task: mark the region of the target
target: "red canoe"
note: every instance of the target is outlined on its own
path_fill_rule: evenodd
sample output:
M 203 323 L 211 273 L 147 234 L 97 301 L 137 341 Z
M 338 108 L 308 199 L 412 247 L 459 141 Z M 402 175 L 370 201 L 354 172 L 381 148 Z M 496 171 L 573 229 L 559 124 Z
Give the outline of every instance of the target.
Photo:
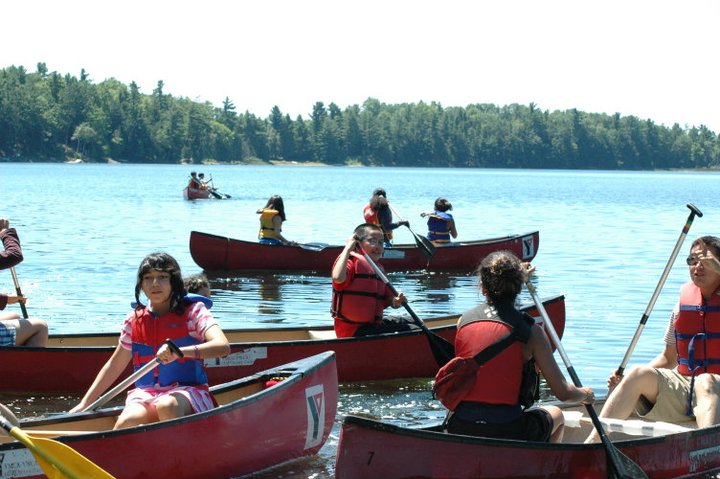
M 211 196 L 209 190 L 185 187 L 183 190 L 183 198 L 186 200 L 207 199 Z
M 231 343 L 231 354 L 225 358 L 204 360 L 211 384 L 219 384 L 282 364 L 333 349 L 337 353 L 338 373 L 340 382 L 348 382 L 433 377 L 439 368 L 433 358 L 426 335 L 419 330 L 358 338 L 336 338 L 332 326 L 324 327 L 272 328 L 225 330 L 226 335 Z M 48 347 L 0 347 L 0 391 L 51 393 L 64 392 L 81 393 L 87 390 L 100 369 L 110 356 L 118 341 L 118 334 L 69 334 L 51 336 Z M 565 296 L 559 295 L 542 300 L 560 336 L 565 326 Z M 458 315 L 425 319 L 426 326 L 453 343 Z M 538 321 L 543 321 L 531 303 L 522 307 Z M 128 367 L 126 375 L 132 373 Z
M 121 408 L 104 409 L 97 412 L 58 416 L 50 419 L 21 422 L 21 429 L 32 436 L 50 436 L 68 445 L 117 478 L 226 478 L 244 476 L 300 457 L 317 453 L 327 439 L 335 420 L 338 391 L 335 357 L 331 351 L 215 387 L 213 391 L 220 406 L 212 410 L 172 420 L 115 431 L 111 430 Z M 45 477 L 27 449 L 4 435 L 0 440 L 0 478 L 36 478 Z M 268 386 L 266 382 L 275 377 L 284 377 L 277 384 Z
M 210 272 L 245 271 L 251 270 L 270 271 L 284 271 L 303 270 L 329 273 L 335 260 L 345 246 L 330 246 L 319 243 L 300 244 L 296 246 L 267 245 L 199 232 L 191 231 L 189 247 L 192 258 L 204 270 Z M 433 257 L 429 260 L 416 245 L 395 245 L 386 249 L 381 262 L 387 271 L 403 271 L 425 269 L 439 271 L 473 271 L 484 257 L 497 250 L 509 250 L 524 261 L 531 261 L 536 255 L 539 245 L 539 231 L 529 233 L 469 242 L 458 242 L 437 248 Z
M 403 427 L 359 417 L 347 416 L 342 425 L 338 447 L 335 473 L 338 479 L 407 478 L 411 477 L 468 479 L 481 478 L 573 478 L 604 479 L 609 477 L 605 451 L 602 444 L 582 444 L 593 426 L 585 424 L 580 428 L 566 427 L 563 442 L 556 444 L 511 440 L 500 440 L 442 433 L 439 426 L 420 429 Z M 698 473 L 720 468 L 720 425 L 695 430 L 694 422 L 681 424 L 689 430 L 653 437 L 631 435 L 621 432 L 609 433 L 613 444 L 651 478 L 677 478 L 681 476 L 718 477 Z M 645 432 L 658 429 L 661 423 L 643 422 Z M 629 424 L 638 419 L 617 422 Z

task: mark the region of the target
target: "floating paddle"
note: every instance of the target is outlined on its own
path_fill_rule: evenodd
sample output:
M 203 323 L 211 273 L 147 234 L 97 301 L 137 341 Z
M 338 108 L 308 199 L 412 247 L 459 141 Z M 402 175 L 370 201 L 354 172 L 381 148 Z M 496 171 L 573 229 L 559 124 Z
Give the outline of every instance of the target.
M 607 456 L 608 470 L 608 477 L 625 478 L 646 478 L 648 477 L 640 467 L 617 449 L 612 443 L 605 432 L 602 424 L 594 408 L 591 404 L 585 405 L 588 414 L 600 437 Z M 534 287 L 529 280 L 526 280 L 526 286 L 537 308 L 544 320 L 545 329 L 562 358 L 567 370 L 573 381 L 576 387 L 581 388 L 582 384 L 573 367 L 562 345 L 550 318 L 538 296 Z
M 21 298 L 22 294 L 16 271 L 14 266 L 10 268 L 10 269 L 15 287 L 17 296 Z M 28 319 L 29 317 L 25 304 L 19 300 L 19 303 L 24 319 Z
M 444 338 L 430 331 L 424 323 L 415 313 L 405 300 L 402 304 L 412 318 L 414 323 L 426 334 L 433 354 L 437 364 L 441 367 L 454 358 L 455 354 L 454 347 L 451 343 Z M 367 253 L 361 250 L 365 258 L 375 271 L 378 276 L 390 289 L 396 297 L 399 293 L 390 282 L 388 278 Z
M 82 412 L 92 411 L 107 403 L 132 384 L 137 380 L 146 374 L 151 371 L 161 363 L 159 358 L 155 357 L 154 360 L 149 362 L 133 373 L 120 383 L 100 397 L 95 401 L 85 408 Z M 168 338 L 165 342 L 172 351 L 172 352 L 181 358 L 185 356 L 175 343 Z
M 4 416 L 0 415 L 0 424 L 9 434 L 27 447 L 46 476 L 51 479 L 60 479 L 64 478 L 77 479 L 91 478 L 96 479 L 114 479 L 112 475 L 69 446 L 61 442 L 51 439 L 32 436 L 8 421 Z
M 417 245 L 423 252 L 428 259 L 432 258 L 436 251 L 436 247 L 430 240 L 425 237 L 419 236 L 412 230 L 408 223 L 407 227 L 410 232 L 413 236 Z M 388 205 L 393 212 L 401 221 L 406 221 L 402 219 L 402 218 L 388 202 Z
M 693 222 L 695 216 L 702 217 L 703 213 L 696 207 L 692 204 L 686 204 L 691 211 L 688 217 L 664 270 L 637 328 L 623 359 L 615 374 L 620 377 L 623 375 L 626 366 L 634 350 L 651 312 L 668 276 L 674 262 Z

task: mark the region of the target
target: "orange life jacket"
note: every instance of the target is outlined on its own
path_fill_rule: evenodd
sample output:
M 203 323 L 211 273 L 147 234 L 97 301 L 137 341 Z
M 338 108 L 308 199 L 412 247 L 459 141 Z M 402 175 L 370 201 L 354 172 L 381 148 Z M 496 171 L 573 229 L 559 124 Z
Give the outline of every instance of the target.
M 674 324 L 678 357 L 678 372 L 687 376 L 706 372 L 720 375 L 720 290 L 715 292 L 708 303 L 702 297 L 701 290 L 694 283 L 690 282 L 681 287 L 680 297 L 679 312 Z

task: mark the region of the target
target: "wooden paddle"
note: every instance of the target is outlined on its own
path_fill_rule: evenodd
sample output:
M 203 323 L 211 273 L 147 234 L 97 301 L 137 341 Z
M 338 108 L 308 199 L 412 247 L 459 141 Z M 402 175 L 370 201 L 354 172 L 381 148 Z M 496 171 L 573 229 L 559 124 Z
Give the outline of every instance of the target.
M 16 271 L 14 266 L 10 268 L 10 269 L 15 287 L 17 296 L 22 298 L 22 293 Z M 29 317 L 25 304 L 19 300 L 19 303 L 24 319 L 28 319 Z
M 91 478 L 96 479 L 114 479 L 112 475 L 69 446 L 61 442 L 51 439 L 32 436 L 8 421 L 4 416 L 0 415 L 0 424 L 9 434 L 27 447 L 46 476 L 51 479 L 60 479 L 64 478 L 77 479 Z
M 161 364 L 159 358 L 155 357 L 154 360 L 149 362 L 133 373 L 120 383 L 100 397 L 95 401 L 85 408 L 81 412 L 92 411 L 102 406 L 115 397 L 140 378 Z M 182 352 L 174 342 L 168 339 L 165 342 L 175 355 L 181 358 L 185 355 Z
M 600 437 L 607 456 L 608 470 L 608 477 L 625 478 L 646 478 L 648 477 L 640 467 L 617 449 L 612 443 L 608 437 L 593 406 L 589 404 L 585 405 L 588 414 Z M 582 384 L 573 367 L 562 345 L 550 318 L 538 296 L 534 287 L 529 280 L 526 280 L 526 286 L 537 308 L 544 320 L 545 331 L 548 333 L 557 350 L 561 356 L 568 372 L 572 379 L 576 387 L 581 388 Z
M 443 366 L 455 357 L 454 345 L 442 337 L 430 331 L 421 319 L 419 318 L 406 301 L 403 301 L 403 306 L 411 316 L 414 322 L 427 336 L 432 353 L 439 367 Z M 383 272 L 367 253 L 361 250 L 365 258 L 375 271 L 378 276 L 390 289 L 396 297 L 398 292 Z
M 703 213 L 691 203 L 686 205 L 691 211 L 689 215 L 668 261 L 646 309 L 642 316 L 633 338 L 628 348 L 622 361 L 615 374 L 619 377 L 623 376 L 625 368 L 634 350 L 651 312 L 666 280 L 682 245 L 693 222 L 695 216 L 702 217 Z
M 230 199 L 231 197 L 230 195 L 222 193 L 218 193 L 215 188 L 212 176 L 211 174 L 210 177 L 208 181 L 208 183 L 212 183 L 212 186 L 210 190 L 209 190 L 212 195 L 218 199 Z
M 432 258 L 436 251 L 436 247 L 428 238 L 417 235 L 410 227 L 408 223 L 407 226 L 408 229 L 413 236 L 417 245 L 423 252 L 428 259 Z M 388 202 L 388 205 L 392 211 L 401 221 L 406 221 L 402 219 L 402 218 Z

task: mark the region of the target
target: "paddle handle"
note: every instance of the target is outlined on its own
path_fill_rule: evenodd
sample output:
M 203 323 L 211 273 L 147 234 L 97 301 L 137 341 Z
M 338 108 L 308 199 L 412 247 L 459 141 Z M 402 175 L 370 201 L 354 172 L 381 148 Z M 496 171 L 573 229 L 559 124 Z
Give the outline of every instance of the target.
M 22 294 L 19 282 L 16 271 L 14 266 L 10 268 L 17 296 L 21 298 Z M 29 317 L 26 307 L 24 303 L 19 301 L 19 303 L 24 319 L 28 319 Z
M 83 412 L 92 411 L 107 403 L 140 378 L 151 371 L 160 364 L 159 358 L 155 357 L 154 359 L 143 366 L 117 385 L 88 406 L 81 411 Z M 184 356 L 184 355 L 177 345 L 168 338 L 165 342 L 174 354 L 181 358 Z
M 646 323 L 651 313 L 675 261 L 692 224 L 695 216 L 702 217 L 703 213 L 695 206 L 690 203 L 686 205 L 691 211 L 665 267 L 660 279 L 644 312 L 630 344 L 615 374 L 623 377 L 624 371 L 644 329 Z

